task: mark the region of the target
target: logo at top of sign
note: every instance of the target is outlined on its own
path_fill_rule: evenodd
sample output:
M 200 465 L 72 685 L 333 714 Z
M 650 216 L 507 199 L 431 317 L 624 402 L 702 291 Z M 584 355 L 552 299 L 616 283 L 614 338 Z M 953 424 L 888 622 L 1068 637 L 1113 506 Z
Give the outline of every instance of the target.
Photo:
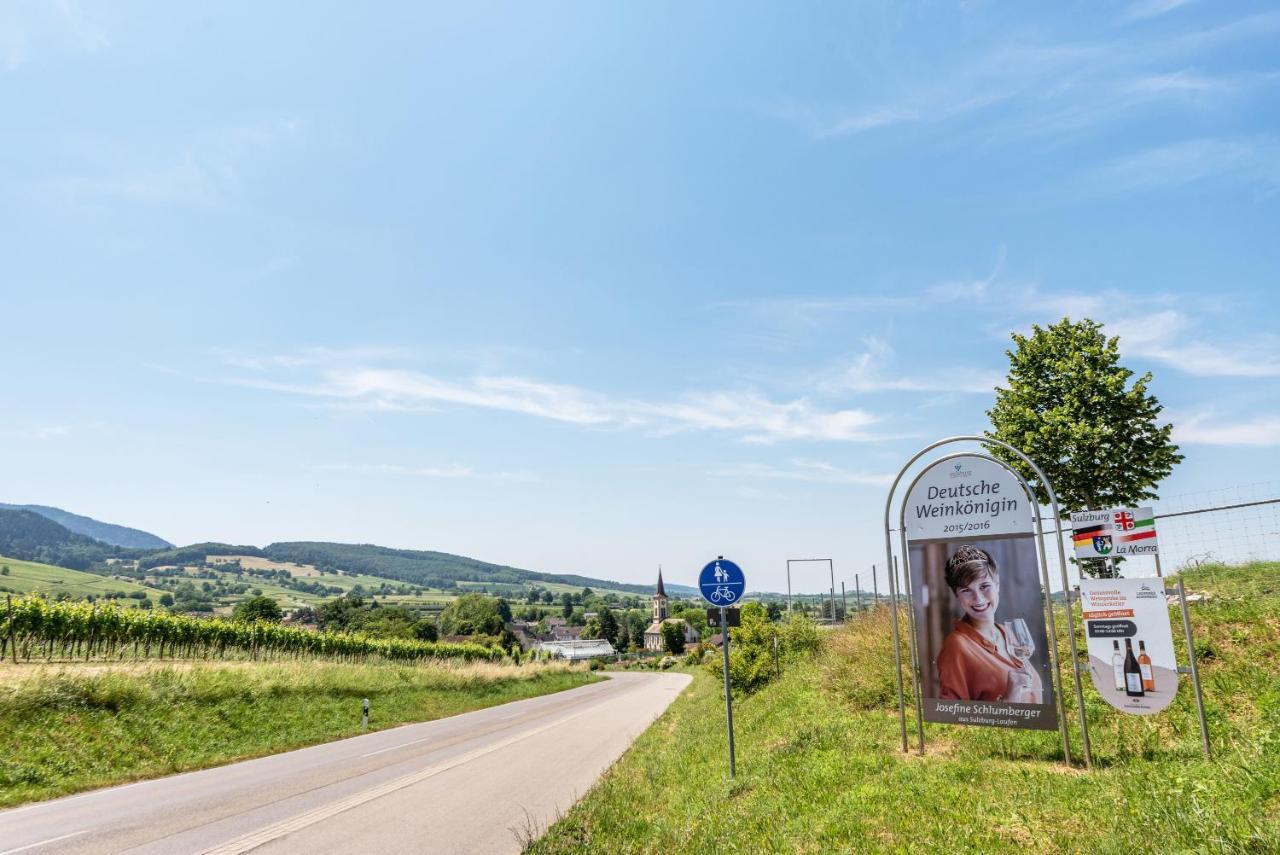
M 1135 518 L 1133 513 L 1128 511 L 1119 511 L 1114 514 L 1114 520 L 1113 524 L 1116 529 L 1125 531 L 1132 530 L 1135 526 Z
M 707 564 L 702 570 L 699 577 L 699 588 L 704 599 L 716 606 L 728 606 L 738 601 L 745 592 L 745 577 L 740 567 L 727 559 L 720 558 Z

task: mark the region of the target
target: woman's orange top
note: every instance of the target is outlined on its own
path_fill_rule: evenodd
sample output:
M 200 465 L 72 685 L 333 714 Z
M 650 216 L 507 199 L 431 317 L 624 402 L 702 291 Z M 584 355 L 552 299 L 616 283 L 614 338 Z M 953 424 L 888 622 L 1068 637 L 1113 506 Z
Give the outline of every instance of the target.
M 1024 665 L 1019 659 L 1002 655 L 995 646 L 963 619 L 955 624 L 954 631 L 945 639 L 937 660 L 942 700 L 975 700 L 994 701 L 1002 699 L 1007 690 L 1010 671 L 1021 669 Z M 1004 639 L 1007 650 L 1008 639 L 999 623 L 995 625 Z

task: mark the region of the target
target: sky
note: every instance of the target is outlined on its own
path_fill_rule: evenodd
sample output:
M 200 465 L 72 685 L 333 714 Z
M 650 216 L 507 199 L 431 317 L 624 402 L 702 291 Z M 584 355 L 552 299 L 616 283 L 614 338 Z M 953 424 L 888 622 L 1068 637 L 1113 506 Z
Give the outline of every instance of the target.
M 1153 0 L 1124 3 L 453 3 L 10 2 L 0 5 L 0 361 L 0 501 L 49 504 L 182 542 L 324 540 L 440 550 L 531 569 L 648 583 L 657 573 L 685 585 L 717 554 L 737 560 L 753 588 L 784 589 L 787 558 L 832 557 L 838 584 L 883 563 L 882 515 L 888 484 L 914 452 L 942 436 L 982 432 L 1013 333 L 1068 316 L 1103 321 L 1131 369 L 1148 372 L 1186 459 L 1160 488 L 1162 498 L 1280 479 L 1280 12 L 1267 4 Z M 825 566 L 797 567 L 797 588 L 824 587 Z

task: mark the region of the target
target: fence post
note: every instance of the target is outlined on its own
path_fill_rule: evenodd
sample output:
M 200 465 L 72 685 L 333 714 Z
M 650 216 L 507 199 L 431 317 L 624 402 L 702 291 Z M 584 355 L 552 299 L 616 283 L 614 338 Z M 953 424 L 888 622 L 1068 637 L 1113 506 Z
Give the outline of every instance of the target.
M 1203 750 L 1206 759 L 1211 759 L 1211 750 L 1205 717 L 1203 697 L 1196 659 L 1187 603 L 1183 581 L 1179 577 L 1177 585 L 1191 677 L 1193 683 Z
M 16 638 L 14 630 L 14 621 L 13 612 L 12 595 L 6 594 L 8 618 L 7 621 L 7 640 L 11 654 L 13 663 L 17 664 Z M 2 657 L 4 651 L 0 650 L 0 657 Z

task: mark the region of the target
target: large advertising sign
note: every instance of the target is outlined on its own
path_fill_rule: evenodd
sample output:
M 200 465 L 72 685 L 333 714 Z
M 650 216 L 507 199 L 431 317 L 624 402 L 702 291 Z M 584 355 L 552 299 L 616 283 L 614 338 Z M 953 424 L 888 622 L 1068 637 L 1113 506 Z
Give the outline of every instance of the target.
M 922 676 L 923 719 L 934 722 L 1048 730 L 1058 727 L 1031 503 L 1017 476 L 999 463 L 986 457 L 964 455 L 942 459 L 927 469 L 911 488 L 905 507 L 908 554 Z
M 1123 712 L 1144 715 L 1155 714 L 1170 704 L 1176 694 L 1179 682 L 1168 609 L 1161 579 L 1084 579 L 1079 583 L 1091 673 L 1096 688 L 1107 702 Z
M 1077 558 L 1098 558 L 1116 555 L 1153 555 L 1157 553 L 1157 540 L 1153 508 L 1118 508 L 1109 510 L 1072 512 L 1071 517 L 1075 554 Z

